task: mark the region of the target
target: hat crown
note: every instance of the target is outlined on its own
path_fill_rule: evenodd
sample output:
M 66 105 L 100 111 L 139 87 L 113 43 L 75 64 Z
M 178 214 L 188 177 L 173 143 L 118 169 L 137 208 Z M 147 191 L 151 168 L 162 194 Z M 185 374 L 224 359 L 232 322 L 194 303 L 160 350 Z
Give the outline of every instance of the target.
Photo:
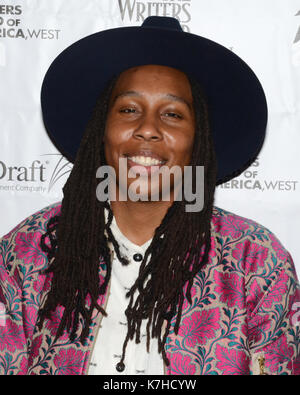
M 171 17 L 155 16 L 150 16 L 145 19 L 142 25 L 142 27 L 146 27 L 161 28 L 178 31 L 183 31 L 183 30 L 179 22 L 176 18 Z

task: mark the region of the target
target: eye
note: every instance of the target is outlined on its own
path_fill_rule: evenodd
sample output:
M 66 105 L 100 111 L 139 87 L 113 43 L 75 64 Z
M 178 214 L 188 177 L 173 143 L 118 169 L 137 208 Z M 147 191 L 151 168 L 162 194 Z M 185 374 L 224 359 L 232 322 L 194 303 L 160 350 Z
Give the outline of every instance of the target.
M 124 109 L 120 109 L 121 114 L 122 113 L 127 113 L 125 114 L 130 113 L 135 113 L 136 111 L 136 109 L 134 108 L 122 108 Z
M 167 112 L 162 115 L 164 115 L 170 118 L 172 118 L 183 119 L 183 118 L 180 114 L 173 112 Z

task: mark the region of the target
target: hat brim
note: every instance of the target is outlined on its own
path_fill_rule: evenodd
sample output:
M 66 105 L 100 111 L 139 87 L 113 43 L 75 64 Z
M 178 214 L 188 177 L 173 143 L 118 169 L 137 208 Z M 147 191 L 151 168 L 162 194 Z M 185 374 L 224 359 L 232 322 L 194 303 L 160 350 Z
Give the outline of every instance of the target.
M 256 158 L 263 144 L 267 122 L 267 103 L 263 89 L 256 75 L 244 61 L 231 51 L 221 45 L 203 37 L 188 33 L 160 28 L 144 27 L 122 27 L 93 34 L 76 42 L 64 50 L 51 64 L 45 76 L 41 91 L 41 101 L 44 124 L 53 142 L 69 161 L 74 162 L 79 145 L 97 99 L 107 83 L 113 76 L 131 67 L 149 64 L 157 64 L 176 68 L 194 76 L 202 86 L 207 98 L 210 122 L 218 162 L 217 184 L 227 181 L 243 172 Z

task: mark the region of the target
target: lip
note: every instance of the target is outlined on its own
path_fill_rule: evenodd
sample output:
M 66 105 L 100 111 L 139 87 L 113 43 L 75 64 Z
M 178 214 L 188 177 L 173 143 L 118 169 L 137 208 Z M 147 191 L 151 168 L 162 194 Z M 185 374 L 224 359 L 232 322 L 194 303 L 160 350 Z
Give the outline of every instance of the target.
M 148 176 L 153 174 L 157 172 L 164 164 L 165 163 L 161 163 L 156 165 L 148 165 L 148 166 L 135 163 L 131 159 L 127 158 L 128 168 L 128 169 L 132 169 L 130 168 L 134 167 L 135 171 L 140 174 L 141 178 L 144 175 L 145 169 Z
M 146 170 L 148 176 L 157 172 L 160 168 L 166 164 L 167 160 L 163 158 L 158 154 L 150 150 L 140 150 L 138 151 L 131 152 L 125 154 L 124 157 L 126 157 L 128 165 L 128 169 L 134 167 L 137 172 L 139 168 L 140 168 L 142 172 Z M 156 159 L 162 162 L 162 163 L 155 165 L 151 165 L 147 166 L 138 164 L 134 162 L 129 158 L 135 156 L 139 156 L 150 157 L 154 159 Z
M 158 154 L 150 150 L 138 150 L 140 151 L 136 151 L 128 153 L 125 154 L 125 157 L 130 157 L 139 156 L 150 157 L 157 160 L 161 161 L 162 163 L 161 165 L 165 164 L 167 161 L 166 159 L 162 157 Z M 159 166 L 158 164 L 157 166 Z

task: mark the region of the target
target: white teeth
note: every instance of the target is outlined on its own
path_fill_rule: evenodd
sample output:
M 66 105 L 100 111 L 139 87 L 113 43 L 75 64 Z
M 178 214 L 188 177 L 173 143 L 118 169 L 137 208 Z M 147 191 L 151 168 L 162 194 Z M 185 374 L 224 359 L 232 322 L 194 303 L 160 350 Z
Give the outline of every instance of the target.
M 140 165 L 149 166 L 154 165 L 158 165 L 162 163 L 163 162 L 156 159 L 149 157 L 139 156 L 135 156 L 133 157 L 129 157 L 132 161 Z

